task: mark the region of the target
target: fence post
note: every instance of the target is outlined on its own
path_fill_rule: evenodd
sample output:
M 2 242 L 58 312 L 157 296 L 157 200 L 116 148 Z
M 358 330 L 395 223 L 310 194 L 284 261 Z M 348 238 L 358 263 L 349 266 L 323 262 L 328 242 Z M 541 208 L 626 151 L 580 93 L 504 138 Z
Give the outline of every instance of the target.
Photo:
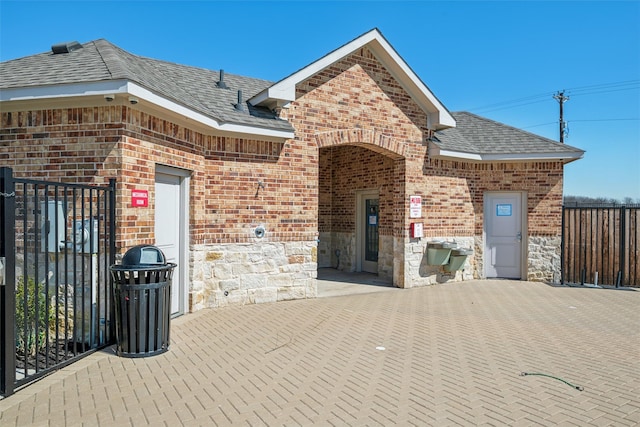
M 12 174 L 12 169 L 5 167 L 0 167 L 0 258 L 3 277 L 0 278 L 0 333 L 0 389 L 0 395 L 7 396 L 14 393 L 16 375 L 15 364 L 15 230 L 15 186 Z
M 109 229 L 110 234 L 109 235 L 109 266 L 114 265 L 116 261 L 116 183 L 116 178 L 110 178 L 109 181 Z M 115 337 L 115 304 L 110 304 L 110 319 L 111 317 L 109 336 Z M 113 299 L 114 291 L 114 285 L 112 276 L 107 269 L 106 276 L 109 289 L 108 290 L 109 294 Z
M 620 287 L 617 285 L 622 281 L 624 281 L 625 261 L 626 254 L 625 253 L 626 227 L 626 210 L 625 205 L 622 205 L 620 209 L 620 254 L 619 279 L 616 283 L 616 287 Z
M 566 208 L 563 204 L 562 208 L 561 227 L 561 261 L 560 259 L 561 266 L 560 279 L 561 277 L 560 284 L 564 286 L 565 263 L 565 248 L 566 240 L 565 242 L 566 237 L 565 228 L 565 218 Z

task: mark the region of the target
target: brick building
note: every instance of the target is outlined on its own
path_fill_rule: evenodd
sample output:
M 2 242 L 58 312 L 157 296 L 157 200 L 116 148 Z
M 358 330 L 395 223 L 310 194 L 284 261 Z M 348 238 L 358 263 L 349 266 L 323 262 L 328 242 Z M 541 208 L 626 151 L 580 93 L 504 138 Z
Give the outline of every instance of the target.
M 117 246 L 120 253 L 136 243 L 157 244 L 179 266 L 173 282 L 178 290 L 177 313 L 211 307 L 315 297 L 317 269 L 330 266 L 348 272 L 369 271 L 404 287 L 488 277 L 506 277 L 558 282 L 560 271 L 561 208 L 564 164 L 582 157 L 583 151 L 472 114 L 449 112 L 375 28 L 277 83 L 135 56 L 104 40 L 53 46 L 52 51 L 1 63 L 0 68 L 0 163 L 14 168 L 14 175 L 69 182 L 105 183 L 111 177 L 117 178 Z M 428 253 L 434 241 L 448 241 L 473 251 L 458 270 L 429 260 Z M 148 194 L 148 207 L 132 205 L 132 194 Z

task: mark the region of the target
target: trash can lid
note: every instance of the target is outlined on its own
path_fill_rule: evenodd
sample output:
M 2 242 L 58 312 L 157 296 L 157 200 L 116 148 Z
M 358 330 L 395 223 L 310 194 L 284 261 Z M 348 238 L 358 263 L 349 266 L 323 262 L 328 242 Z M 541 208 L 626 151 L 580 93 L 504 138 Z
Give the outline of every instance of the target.
M 129 249 L 124 255 L 122 259 L 121 265 L 125 267 L 152 266 L 162 266 L 166 265 L 166 258 L 162 251 L 157 247 L 150 245 L 138 245 Z

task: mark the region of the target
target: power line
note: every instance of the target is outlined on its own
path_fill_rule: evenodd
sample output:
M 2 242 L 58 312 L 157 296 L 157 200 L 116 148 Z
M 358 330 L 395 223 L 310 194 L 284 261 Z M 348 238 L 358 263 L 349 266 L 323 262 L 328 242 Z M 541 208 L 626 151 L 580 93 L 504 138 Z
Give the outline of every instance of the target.
M 626 81 L 600 84 L 584 86 L 577 87 L 569 89 L 573 95 L 574 94 L 580 91 L 585 91 L 589 89 L 601 89 L 618 87 L 623 86 L 632 86 L 629 88 L 622 89 L 620 90 L 632 89 L 636 89 L 640 88 L 640 80 L 628 80 Z
M 495 107 L 502 106 L 506 104 L 521 103 L 519 102 L 534 100 L 532 99 L 545 98 L 545 100 L 549 96 L 553 94 L 553 92 L 546 92 L 546 93 L 519 98 L 514 100 L 504 101 L 499 102 L 492 104 L 485 105 L 483 106 L 470 109 L 468 110 L 480 110 Z M 526 103 L 522 105 L 527 105 Z M 539 101 L 534 101 L 537 102 Z
M 597 122 L 620 121 L 640 121 L 640 118 L 611 118 L 607 119 L 582 119 L 570 120 L 566 122 L 568 124 L 574 122 Z M 526 129 L 543 126 L 553 125 L 557 125 L 559 121 L 552 121 L 554 122 L 549 122 L 532 125 L 521 127 L 519 129 Z
M 484 112 L 494 111 L 506 108 L 510 108 L 512 105 L 510 104 L 519 104 L 514 107 L 522 106 L 545 101 L 547 100 L 549 96 L 553 95 L 553 92 L 545 92 L 547 93 L 536 95 L 530 96 L 508 101 L 503 101 L 496 103 L 474 108 L 468 109 L 468 111 L 473 111 L 478 112 L 478 110 L 488 110 Z M 500 107 L 498 108 L 492 108 L 494 107 Z
M 640 80 L 629 80 L 625 81 L 597 84 L 577 87 L 564 90 L 564 92 L 573 96 L 578 96 L 613 92 L 631 90 L 636 90 L 640 89 Z M 550 96 L 554 96 L 554 92 L 541 93 L 541 94 L 524 97 L 512 100 L 503 101 L 469 109 L 467 111 L 479 113 L 486 113 L 510 108 L 514 108 L 542 102 L 548 100 Z
M 595 94 L 608 93 L 623 91 L 636 89 L 640 89 L 640 86 L 635 87 L 624 88 L 605 90 L 588 92 L 584 93 L 580 93 L 574 94 L 576 93 L 571 92 L 572 96 L 579 96 Z
M 615 119 L 585 119 L 571 120 L 568 122 L 594 122 L 615 121 L 640 121 L 640 118 L 619 118 Z
M 522 127 L 519 128 L 521 129 L 526 129 L 536 127 L 551 125 L 556 125 L 559 123 L 556 121 L 552 121 L 554 122 L 549 122 L 533 125 Z

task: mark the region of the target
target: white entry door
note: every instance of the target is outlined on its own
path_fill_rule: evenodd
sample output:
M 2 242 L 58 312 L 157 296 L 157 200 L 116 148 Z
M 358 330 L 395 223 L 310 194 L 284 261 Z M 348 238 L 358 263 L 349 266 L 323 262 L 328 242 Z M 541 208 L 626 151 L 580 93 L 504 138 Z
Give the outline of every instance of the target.
M 156 246 L 162 250 L 168 262 L 172 262 L 177 264 L 172 276 L 171 303 L 171 316 L 182 315 L 185 311 L 186 293 L 185 282 L 183 274 L 186 270 L 182 254 L 183 250 L 181 243 L 181 231 L 184 227 L 184 204 L 185 198 L 181 193 L 183 177 L 177 175 L 156 171 L 155 194 L 155 226 Z
M 521 263 L 523 235 L 522 224 L 522 193 L 486 193 L 485 198 L 485 209 L 484 213 L 485 235 L 484 262 L 485 274 L 486 278 L 505 278 L 520 279 L 522 274 Z

